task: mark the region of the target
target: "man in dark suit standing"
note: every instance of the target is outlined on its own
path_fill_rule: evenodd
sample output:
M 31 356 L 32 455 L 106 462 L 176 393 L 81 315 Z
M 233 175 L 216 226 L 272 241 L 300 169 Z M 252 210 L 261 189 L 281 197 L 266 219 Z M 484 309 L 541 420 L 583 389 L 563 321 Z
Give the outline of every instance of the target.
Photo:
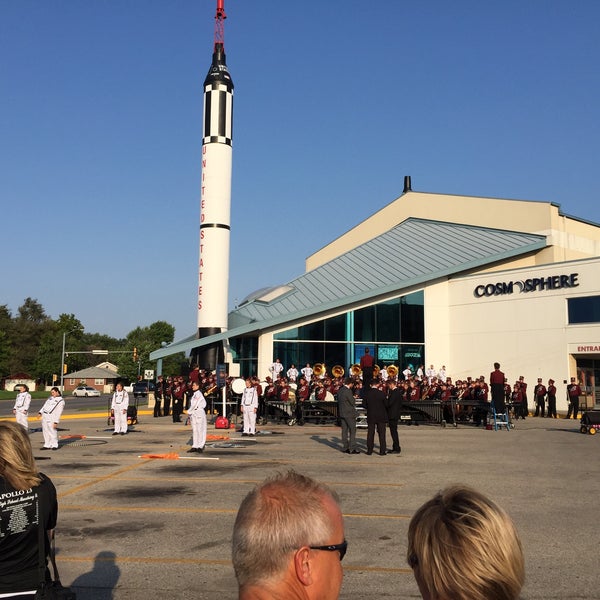
M 386 407 L 386 397 L 383 391 L 377 389 L 377 382 L 373 381 L 371 387 L 366 391 L 364 400 L 366 405 L 367 415 L 367 455 L 373 454 L 375 429 L 377 429 L 379 440 L 380 455 L 386 455 L 386 428 L 388 419 Z
M 350 454 L 361 454 L 356 447 L 356 426 L 357 412 L 355 400 L 352 389 L 353 378 L 346 378 L 344 383 L 338 391 L 337 395 L 338 407 L 338 413 L 341 423 L 343 452 Z
M 392 439 L 392 453 L 400 454 L 401 450 L 398 433 L 398 425 L 403 395 L 403 390 L 399 389 L 395 380 L 392 379 L 388 381 L 388 395 L 386 404 L 389 428 Z

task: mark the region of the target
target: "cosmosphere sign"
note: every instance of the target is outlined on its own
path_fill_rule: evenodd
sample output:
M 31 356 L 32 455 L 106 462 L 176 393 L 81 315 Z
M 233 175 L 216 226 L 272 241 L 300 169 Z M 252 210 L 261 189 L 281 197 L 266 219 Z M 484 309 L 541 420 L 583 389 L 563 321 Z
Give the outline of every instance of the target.
M 573 273 L 569 275 L 560 275 L 550 276 L 543 278 L 533 278 L 522 280 L 506 282 L 499 282 L 479 285 L 475 287 L 474 294 L 476 298 L 506 295 L 516 293 L 524 293 L 548 290 L 579 287 L 578 273 Z

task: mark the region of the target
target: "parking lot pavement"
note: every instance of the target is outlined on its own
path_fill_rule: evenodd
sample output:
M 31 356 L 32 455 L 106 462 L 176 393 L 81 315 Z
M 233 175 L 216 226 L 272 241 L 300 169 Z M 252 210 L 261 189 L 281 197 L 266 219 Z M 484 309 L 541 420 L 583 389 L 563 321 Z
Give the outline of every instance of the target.
M 51 477 L 59 492 L 59 520 L 57 530 L 57 553 L 63 584 L 75 586 L 79 600 L 219 599 L 236 597 L 236 584 L 230 561 L 231 530 L 239 502 L 252 486 L 277 470 L 295 469 L 329 483 L 341 496 L 349 549 L 344 561 L 345 575 L 341 599 L 418 598 L 418 591 L 405 560 L 407 523 L 417 508 L 440 488 L 452 482 L 464 482 L 484 491 L 510 512 L 521 534 L 526 555 L 527 581 L 522 598 L 599 598 L 597 512 L 600 493 L 599 470 L 600 436 L 582 435 L 577 421 L 528 418 L 511 431 L 488 431 L 471 427 L 406 426 L 400 429 L 402 455 L 347 455 L 340 452 L 340 429 L 334 426 L 304 426 L 266 425 L 256 438 L 242 438 L 234 431 L 208 430 L 215 437 L 201 456 L 186 454 L 191 430 L 182 424 L 142 414 L 134 430 L 126 436 L 112 436 L 103 416 L 69 420 L 68 409 L 61 424 L 61 448 L 49 456 L 38 450 L 43 436 L 38 430 L 30 434 L 40 469 Z M 360 449 L 365 450 L 365 429 L 359 431 Z

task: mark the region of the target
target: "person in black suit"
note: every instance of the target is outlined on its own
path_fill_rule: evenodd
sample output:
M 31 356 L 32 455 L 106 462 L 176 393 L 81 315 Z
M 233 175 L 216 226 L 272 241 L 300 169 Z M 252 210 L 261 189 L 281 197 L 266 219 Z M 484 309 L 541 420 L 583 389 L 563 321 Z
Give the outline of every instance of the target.
M 361 454 L 356 447 L 356 428 L 357 410 L 352 388 L 353 378 L 346 378 L 343 385 L 338 391 L 337 395 L 338 407 L 338 413 L 341 423 L 343 452 L 350 454 Z
M 398 427 L 403 395 L 403 391 L 397 387 L 397 382 L 393 379 L 388 381 L 388 393 L 386 405 L 389 429 L 392 439 L 392 453 L 400 454 L 401 450 L 398 432 Z
M 383 391 L 377 389 L 377 382 L 373 381 L 370 388 L 366 391 L 364 401 L 366 405 L 367 415 L 367 455 L 373 454 L 375 430 L 377 428 L 379 443 L 379 455 L 386 455 L 386 428 L 388 420 L 386 405 L 386 397 Z

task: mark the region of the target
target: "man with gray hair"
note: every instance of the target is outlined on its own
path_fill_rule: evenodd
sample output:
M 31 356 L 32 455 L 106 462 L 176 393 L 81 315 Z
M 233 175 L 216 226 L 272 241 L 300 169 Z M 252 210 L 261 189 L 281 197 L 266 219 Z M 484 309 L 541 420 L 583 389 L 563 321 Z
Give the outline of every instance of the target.
M 325 485 L 291 470 L 267 479 L 248 494 L 241 503 L 234 526 L 232 555 L 233 565 L 239 583 L 239 600 L 288 600 L 292 598 L 303 598 L 307 600 L 338 600 L 343 574 L 341 563 L 347 547 L 344 535 L 344 525 L 337 494 Z

